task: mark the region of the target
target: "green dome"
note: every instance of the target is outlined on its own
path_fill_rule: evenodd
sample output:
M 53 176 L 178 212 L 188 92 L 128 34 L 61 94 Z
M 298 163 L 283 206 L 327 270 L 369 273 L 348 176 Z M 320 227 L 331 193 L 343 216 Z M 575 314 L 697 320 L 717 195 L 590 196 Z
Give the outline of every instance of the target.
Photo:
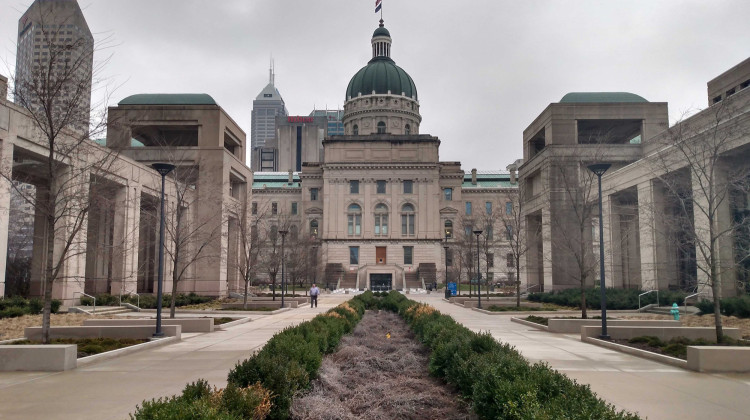
M 392 94 L 399 95 L 403 93 L 406 96 L 417 100 L 417 89 L 411 77 L 401 68 L 395 64 L 393 60 L 388 57 L 383 56 L 379 56 L 370 60 L 366 66 L 361 69 L 353 76 L 348 85 L 345 101 L 351 98 L 356 98 L 360 93 L 363 95 L 370 95 L 373 91 L 377 94 L 387 94 L 389 90 Z M 376 31 L 385 28 L 378 28 Z
M 379 36 L 386 36 L 390 37 L 390 33 L 389 32 L 385 27 L 381 26 L 375 30 L 373 34 L 373 38 Z

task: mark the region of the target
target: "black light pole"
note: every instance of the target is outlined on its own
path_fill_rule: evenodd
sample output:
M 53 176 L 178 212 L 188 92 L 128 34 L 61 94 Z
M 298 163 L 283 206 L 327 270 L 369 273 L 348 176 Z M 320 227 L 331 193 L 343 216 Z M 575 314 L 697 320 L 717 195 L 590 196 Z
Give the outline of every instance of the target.
M 606 289 L 605 282 L 604 259 L 603 228 L 602 199 L 602 194 L 601 177 L 611 166 L 611 164 L 605 163 L 588 165 L 588 169 L 594 173 L 598 178 L 599 206 L 599 230 L 600 252 L 600 279 L 602 331 L 600 337 L 601 339 L 610 340 L 609 334 L 607 334 L 606 311 Z
M 318 247 L 317 245 L 313 245 L 312 247 L 313 251 L 313 265 L 312 263 L 313 269 L 313 284 L 316 284 L 317 268 L 318 263 L 317 258 L 317 251 Z M 306 292 L 305 296 L 307 296 L 307 289 Z
M 285 306 L 284 302 L 285 302 L 284 298 L 285 292 L 285 272 L 284 268 L 285 264 L 285 250 L 284 252 L 285 244 L 285 237 L 288 232 L 287 230 L 280 230 L 279 233 L 282 237 L 281 258 L 281 307 L 284 308 Z
M 449 249 L 448 244 L 448 233 L 446 230 L 445 235 L 445 241 L 443 247 L 445 251 L 445 287 L 446 291 L 445 295 L 446 299 L 449 295 L 449 291 L 448 284 L 449 281 L 448 276 L 448 253 Z
M 478 304 L 478 308 L 482 309 L 481 308 L 481 298 L 480 279 L 481 275 L 480 274 L 480 260 L 479 253 L 480 251 L 479 246 L 480 246 L 479 237 L 483 231 L 481 230 L 475 230 L 472 232 L 476 235 L 477 239 L 477 286 Z
M 164 246 L 165 226 L 164 204 L 165 186 L 165 176 L 175 169 L 175 165 L 167 163 L 155 163 L 151 165 L 161 176 L 161 192 L 160 215 L 160 228 L 159 251 L 158 273 L 157 290 L 157 310 L 156 329 L 153 335 L 155 337 L 160 337 L 164 336 L 161 319 L 162 305 L 163 275 Z

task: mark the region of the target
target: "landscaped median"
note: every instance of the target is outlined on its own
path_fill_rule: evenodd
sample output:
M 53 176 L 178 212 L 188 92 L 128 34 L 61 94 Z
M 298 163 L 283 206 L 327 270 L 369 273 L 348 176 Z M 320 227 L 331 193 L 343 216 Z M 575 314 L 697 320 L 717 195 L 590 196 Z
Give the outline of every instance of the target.
M 279 332 L 256 354 L 242 362 L 229 372 L 227 389 L 223 391 L 210 391 L 204 382 L 189 384 L 182 395 L 164 399 L 145 401 L 130 418 L 139 420 L 177 418 L 173 413 L 192 413 L 192 419 L 251 419 L 261 418 L 284 419 L 289 417 L 292 398 L 310 387 L 311 380 L 316 378 L 324 355 L 334 352 L 343 335 L 351 332 L 364 315 L 365 309 L 390 310 L 402 316 L 415 334 L 430 349 L 429 372 L 451 385 L 469 402 L 479 418 L 536 419 L 638 419 L 637 415 L 619 411 L 599 398 L 587 386 L 578 384 L 542 363 L 530 364 L 509 345 L 499 343 L 488 334 L 474 333 L 430 306 L 411 301 L 398 292 L 376 295 L 366 292 L 311 320 Z M 223 397 L 228 391 L 232 396 L 242 392 L 243 398 L 233 398 L 234 403 L 224 402 Z M 421 389 L 413 389 L 416 395 Z

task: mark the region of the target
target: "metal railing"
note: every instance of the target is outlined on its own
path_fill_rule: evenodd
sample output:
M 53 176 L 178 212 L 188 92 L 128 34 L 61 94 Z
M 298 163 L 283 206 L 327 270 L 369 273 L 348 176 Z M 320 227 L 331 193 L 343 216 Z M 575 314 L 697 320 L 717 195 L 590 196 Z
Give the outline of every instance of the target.
M 92 313 L 95 313 L 96 307 L 96 297 L 93 296 L 85 293 L 84 292 L 76 291 L 78 292 L 74 292 L 74 298 L 76 294 L 78 294 L 83 295 L 93 299 L 93 308 Z
M 687 315 L 687 302 L 689 298 L 695 297 L 701 294 L 701 292 L 696 292 L 698 293 L 695 293 L 685 297 L 684 300 L 684 314 Z
M 137 299 L 137 303 L 136 306 L 140 312 L 140 305 L 139 303 L 140 297 L 138 293 L 132 291 L 122 290 L 121 291 L 119 298 L 119 306 L 122 306 L 122 298 L 123 294 L 132 295 L 136 295 Z
M 640 294 L 639 293 L 638 300 L 638 311 L 640 311 L 641 307 L 641 296 L 643 296 L 649 294 L 653 292 L 656 292 L 657 299 L 656 302 L 656 306 L 659 307 L 659 293 L 658 289 L 653 289 Z

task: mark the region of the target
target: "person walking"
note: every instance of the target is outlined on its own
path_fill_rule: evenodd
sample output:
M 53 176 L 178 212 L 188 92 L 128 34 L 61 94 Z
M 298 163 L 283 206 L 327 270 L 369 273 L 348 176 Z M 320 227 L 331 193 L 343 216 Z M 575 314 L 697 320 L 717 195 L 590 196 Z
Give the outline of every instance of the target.
M 317 302 L 318 296 L 320 293 L 320 289 L 315 285 L 317 284 L 312 284 L 312 286 L 310 290 L 311 302 L 311 308 L 313 307 L 317 307 Z

